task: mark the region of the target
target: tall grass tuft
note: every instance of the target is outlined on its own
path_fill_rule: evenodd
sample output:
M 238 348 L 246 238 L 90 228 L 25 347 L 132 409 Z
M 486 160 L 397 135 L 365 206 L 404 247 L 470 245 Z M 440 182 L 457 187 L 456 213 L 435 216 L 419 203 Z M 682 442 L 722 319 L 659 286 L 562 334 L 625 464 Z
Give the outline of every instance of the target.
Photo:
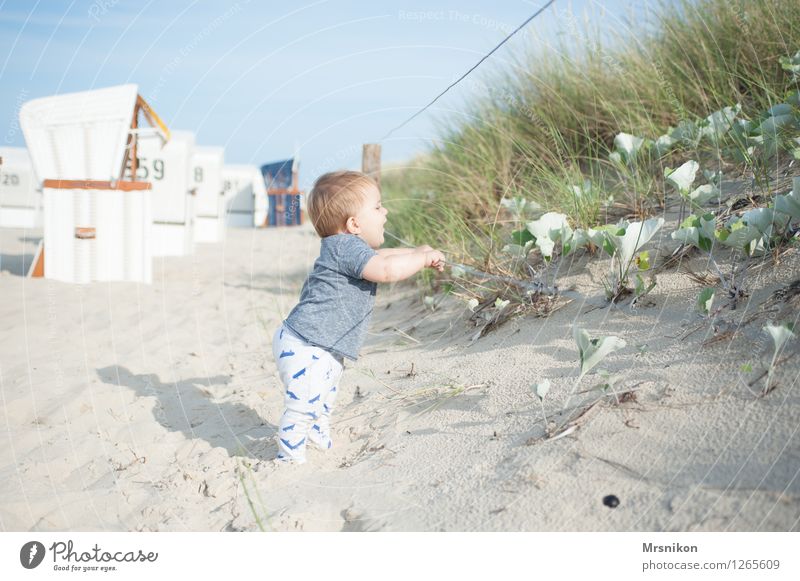
M 800 50 L 800 11 L 796 0 L 683 0 L 663 3 L 647 15 L 647 23 L 609 37 L 567 15 L 561 15 L 568 33 L 558 46 L 517 54 L 514 65 L 491 75 L 484 88 L 463 114 L 444 120 L 438 145 L 406 166 L 387 169 L 383 178 L 384 199 L 390 211 L 388 230 L 410 243 L 436 243 L 465 262 L 488 264 L 503 245 L 509 227 L 516 227 L 499 202 L 518 195 L 538 203 L 544 211 L 565 212 L 576 227 L 592 227 L 623 215 L 647 216 L 664 204 L 663 165 L 675 165 L 674 155 L 658 160 L 646 156 L 624 172 L 609 161 L 615 135 L 624 132 L 653 139 L 685 120 L 694 122 L 723 107 L 741 103 L 743 114 L 751 116 L 781 101 L 798 83 L 780 65 L 779 59 Z M 574 189 L 588 179 L 592 187 L 579 196 Z M 698 155 L 685 149 L 677 157 Z

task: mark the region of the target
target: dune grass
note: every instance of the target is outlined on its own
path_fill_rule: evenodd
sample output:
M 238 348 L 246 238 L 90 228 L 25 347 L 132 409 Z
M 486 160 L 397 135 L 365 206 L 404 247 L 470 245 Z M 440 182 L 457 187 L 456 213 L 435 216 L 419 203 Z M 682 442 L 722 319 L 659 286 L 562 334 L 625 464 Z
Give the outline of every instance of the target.
M 702 151 L 685 146 L 657 160 L 646 154 L 625 172 L 609 161 L 615 135 L 624 132 L 653 139 L 684 121 L 697 122 L 715 110 L 741 103 L 743 116 L 750 118 L 784 100 L 788 92 L 797 89 L 797 80 L 781 67 L 779 59 L 800 50 L 800 14 L 796 0 L 685 0 L 661 4 L 649 14 L 647 26 L 603 36 L 570 16 L 561 15 L 566 33 L 561 46 L 517 55 L 515 65 L 493 73 L 464 112 L 443 122 L 439 141 L 429 152 L 404 166 L 386 169 L 383 176 L 384 200 L 390 212 L 387 230 L 411 244 L 430 243 L 443 248 L 454 260 L 487 268 L 496 260 L 512 229 L 521 227 L 500 202 L 518 196 L 538 203 L 544 211 L 565 212 L 574 226 L 584 228 L 604 224 L 622 216 L 646 217 L 662 211 L 668 191 L 663 182 L 664 166 L 675 167 L 691 157 L 709 160 L 706 167 L 735 163 L 705 145 Z M 753 175 L 755 168 L 742 163 L 737 172 Z M 588 181 L 591 186 L 578 196 L 573 187 Z

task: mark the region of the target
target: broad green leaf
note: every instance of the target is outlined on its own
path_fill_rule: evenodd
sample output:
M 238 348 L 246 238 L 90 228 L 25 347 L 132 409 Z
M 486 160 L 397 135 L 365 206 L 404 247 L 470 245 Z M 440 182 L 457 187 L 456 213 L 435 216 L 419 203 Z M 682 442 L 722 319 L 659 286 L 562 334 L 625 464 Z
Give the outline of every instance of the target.
M 782 229 L 785 225 L 785 217 L 781 214 L 776 215 L 774 208 L 755 208 L 744 213 L 741 218 L 743 222 L 750 226 L 754 227 L 768 240 L 772 236 L 775 229 L 776 224 Z
M 636 255 L 636 264 L 639 269 L 643 271 L 650 269 L 649 258 L 649 251 L 643 251 Z
M 795 114 L 791 105 L 787 103 L 781 103 L 775 105 L 768 110 L 768 116 L 762 121 L 756 132 L 763 138 L 762 144 L 767 145 L 766 140 L 773 141 L 777 141 L 779 133 L 800 127 L 800 122 Z
M 617 151 L 620 152 L 624 161 L 629 164 L 634 161 L 638 153 L 641 149 L 645 141 L 643 138 L 638 137 L 625 133 L 619 133 L 614 140 L 614 145 Z
M 580 377 L 582 377 L 609 354 L 625 347 L 626 343 L 623 339 L 613 336 L 600 337 L 592 340 L 586 330 L 573 327 L 573 336 L 577 344 L 578 348 L 581 365 L 581 370 Z
M 671 234 L 671 238 L 684 243 L 693 245 L 707 252 L 711 251 L 713 241 L 715 237 L 716 219 L 712 213 L 707 213 L 701 216 L 691 215 L 682 223 L 680 228 Z
M 762 234 L 754 226 L 749 226 L 740 219 L 736 218 L 731 221 L 726 226 L 716 233 L 718 241 L 727 246 L 744 249 L 749 246 L 752 241 L 761 238 Z
M 793 180 L 793 189 L 788 195 L 779 195 L 775 197 L 775 211 L 785 214 L 791 217 L 792 220 L 800 220 L 800 177 L 795 177 Z
M 708 170 L 701 170 L 704 176 L 710 184 L 712 184 L 718 188 L 721 184 L 723 176 L 721 169 L 715 172 Z
M 765 254 L 767 246 L 765 244 L 765 240 L 763 236 L 755 239 L 745 246 L 745 250 L 749 256 L 762 256 Z
M 620 232 L 624 233 L 624 228 L 620 228 L 619 225 L 607 224 L 594 229 L 589 228 L 585 231 L 585 235 L 592 243 L 601 248 L 610 256 L 613 256 L 616 249 L 610 238 Z
M 539 399 L 543 401 L 550 388 L 550 384 L 549 379 L 545 379 L 544 381 L 534 385 L 534 392 Z
M 602 378 L 603 382 L 595 387 L 598 387 L 604 390 L 613 389 L 616 383 L 623 377 L 619 374 L 613 374 L 609 371 L 605 369 L 598 369 L 596 373 L 598 376 Z
M 780 351 L 784 344 L 790 339 L 794 337 L 793 327 L 791 323 L 783 323 L 785 324 L 777 325 L 767 324 L 764 328 L 772 338 L 775 346 L 776 353 Z
M 527 228 L 525 228 L 520 230 L 512 232 L 512 239 L 513 243 L 520 246 L 524 246 L 527 242 L 531 241 L 535 241 L 535 238 Z
M 541 209 L 540 205 L 532 200 L 528 200 L 520 196 L 516 196 L 512 198 L 505 198 L 501 201 L 501 205 L 509 210 L 517 216 L 522 216 L 526 213 L 530 213 Z
M 502 248 L 502 252 L 506 253 L 515 258 L 520 259 L 526 258 L 534 244 L 533 241 L 529 241 L 523 246 L 515 244 L 510 244 L 506 245 Z
M 769 367 L 764 389 L 766 393 L 768 390 L 777 358 L 782 348 L 786 342 L 795 336 L 793 323 L 785 323 L 778 325 L 773 325 L 769 322 L 763 329 L 772 337 L 775 347 L 775 352 Z
M 621 264 L 626 265 L 630 264 L 634 255 L 642 246 L 648 242 L 664 223 L 664 219 L 662 217 L 649 219 L 643 222 L 633 222 L 628 225 L 623 236 L 611 236 L 610 240 L 615 247 L 618 254 L 618 258 Z
M 568 255 L 577 249 L 586 245 L 590 240 L 585 230 L 579 228 L 574 231 L 572 238 L 568 242 L 564 243 L 564 254 Z
M 717 187 L 711 184 L 706 184 L 700 186 L 689 193 L 689 198 L 692 203 L 699 206 L 718 196 L 719 195 L 719 191 Z
M 552 258 L 555 242 L 559 240 L 572 238 L 572 231 L 567 221 L 567 215 L 554 212 L 548 212 L 537 220 L 528 223 L 527 227 L 530 233 L 534 236 L 536 245 L 546 259 Z
M 700 131 L 701 136 L 706 137 L 712 141 L 712 143 L 717 143 L 731 128 L 736 117 L 741 110 L 741 104 L 731 107 L 726 107 L 711 114 L 704 121 Z
M 655 149 L 659 156 L 663 156 L 670 151 L 675 148 L 679 141 L 668 134 L 666 134 L 657 138 L 655 142 Z
M 800 50 L 794 56 L 788 57 L 780 57 L 779 61 L 783 69 L 791 73 L 796 76 L 800 76 Z
M 665 168 L 664 173 L 667 182 L 675 188 L 683 197 L 687 196 L 696 176 L 699 166 L 698 162 L 693 160 L 689 160 L 679 167 L 675 169 Z
M 712 288 L 704 288 L 699 295 L 697 301 L 697 307 L 699 311 L 705 315 L 708 315 L 711 311 L 713 301 L 715 294 L 715 290 Z
M 494 307 L 499 311 L 503 310 L 510 302 L 510 300 L 503 300 L 498 297 L 495 302 Z
M 690 146 L 696 146 L 700 136 L 699 128 L 692 122 L 688 120 L 682 120 L 675 129 L 671 132 L 670 136 L 677 141 L 681 141 Z
M 750 120 L 744 119 L 737 119 L 732 128 L 735 133 L 739 133 L 745 137 L 754 135 L 758 126 L 757 124 Z
M 774 105 L 767 110 L 768 116 L 773 117 L 778 117 L 786 115 L 794 115 L 793 109 L 791 105 L 787 103 L 779 103 Z

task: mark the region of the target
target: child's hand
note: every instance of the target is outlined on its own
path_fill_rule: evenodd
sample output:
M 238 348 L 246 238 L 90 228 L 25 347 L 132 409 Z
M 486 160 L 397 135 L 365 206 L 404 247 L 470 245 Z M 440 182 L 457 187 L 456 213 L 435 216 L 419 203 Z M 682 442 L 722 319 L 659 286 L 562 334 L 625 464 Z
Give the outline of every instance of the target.
M 444 270 L 445 258 L 443 253 L 437 250 L 431 250 L 425 252 L 425 267 L 430 267 L 435 268 L 441 272 Z

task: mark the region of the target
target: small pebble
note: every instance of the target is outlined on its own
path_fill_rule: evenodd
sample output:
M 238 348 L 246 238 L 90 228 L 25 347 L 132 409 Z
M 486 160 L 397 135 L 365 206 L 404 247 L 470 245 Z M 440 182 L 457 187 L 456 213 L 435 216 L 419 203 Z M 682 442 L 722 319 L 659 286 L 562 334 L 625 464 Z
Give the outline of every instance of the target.
M 616 508 L 619 504 L 619 498 L 614 495 L 608 495 L 603 498 L 603 504 L 610 508 Z

